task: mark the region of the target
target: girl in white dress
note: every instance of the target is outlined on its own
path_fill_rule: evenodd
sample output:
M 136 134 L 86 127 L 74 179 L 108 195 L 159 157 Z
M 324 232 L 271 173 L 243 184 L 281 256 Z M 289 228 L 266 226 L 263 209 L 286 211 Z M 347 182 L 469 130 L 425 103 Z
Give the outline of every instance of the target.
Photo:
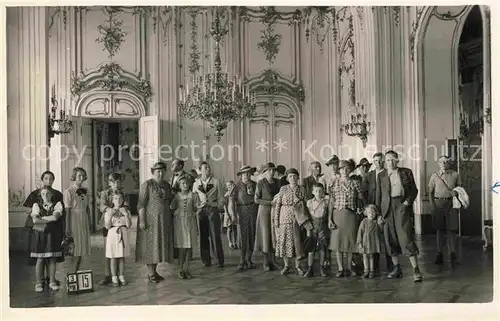
M 178 182 L 180 190 L 180 192 L 176 194 L 171 204 L 171 208 L 174 212 L 173 216 L 174 240 L 174 247 L 179 250 L 179 278 L 184 279 L 188 279 L 192 277 L 189 270 L 189 262 L 190 258 L 197 247 L 199 234 L 199 230 L 197 214 L 197 204 L 199 203 L 197 194 L 191 191 L 186 177 L 181 177 Z
M 131 226 L 131 213 L 124 205 L 124 195 L 118 191 L 117 193 L 113 194 L 113 208 L 107 208 L 105 214 L 104 223 L 105 221 L 105 226 L 108 230 L 108 233 L 106 245 L 106 257 L 111 259 L 110 263 L 112 278 L 112 284 L 115 286 L 126 285 L 126 281 L 124 277 L 124 265 L 125 257 L 130 256 L 130 244 L 128 240 L 128 230 Z M 119 276 L 117 278 L 117 271 Z

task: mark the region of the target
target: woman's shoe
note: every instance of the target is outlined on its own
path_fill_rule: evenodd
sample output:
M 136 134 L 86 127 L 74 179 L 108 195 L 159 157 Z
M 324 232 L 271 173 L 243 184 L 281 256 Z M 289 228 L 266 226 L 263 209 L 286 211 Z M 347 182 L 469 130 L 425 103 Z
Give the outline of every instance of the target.
M 345 270 L 344 273 L 344 277 L 349 277 L 354 274 L 353 273 L 351 270 Z
M 49 283 L 49 288 L 54 291 L 59 291 L 60 287 L 55 281 Z
M 298 276 L 304 276 L 305 272 L 304 271 L 301 267 L 296 267 L 296 271 Z
M 323 266 L 321 266 L 320 269 L 320 273 L 321 277 L 327 277 L 328 275 L 326 271 L 326 268 Z
M 343 270 L 339 270 L 336 274 L 336 278 L 340 278 L 345 276 L 345 274 Z
M 256 265 L 251 261 L 249 259 L 246 263 L 248 269 L 256 269 Z
M 313 277 L 313 272 L 312 267 L 309 267 L 305 273 L 304 272 L 303 277 L 307 278 L 309 277 Z
M 150 283 L 159 283 L 159 281 L 156 276 L 157 275 L 148 275 L 148 279 Z
M 281 270 L 280 274 L 281 272 L 281 275 L 285 275 L 289 273 L 290 272 L 290 268 L 287 266 L 286 266 Z
M 121 286 L 124 286 L 128 284 L 124 277 L 125 276 L 119 276 L 119 282 Z
M 187 270 L 183 272 L 185 273 L 184 274 L 187 279 L 191 279 L 192 277 L 191 273 Z
M 178 277 L 181 279 L 186 279 L 186 275 L 185 275 L 184 271 L 179 271 L 178 273 Z
M 238 272 L 241 272 L 247 269 L 247 263 L 245 262 L 241 262 L 243 263 L 238 264 L 237 269 Z
M 162 281 L 166 279 L 160 275 L 159 275 L 156 271 L 154 275 L 155 277 L 158 281 Z
M 374 278 L 375 276 L 375 272 L 374 271 L 370 271 L 368 277 L 369 278 Z
M 364 272 L 362 276 L 364 278 L 368 278 L 370 273 L 369 271 L 364 271 Z
M 271 269 L 270 265 L 265 264 L 263 267 L 265 272 L 269 272 Z
M 35 287 L 35 292 L 40 293 L 44 291 L 43 284 L 44 283 L 38 283 L 40 284 L 36 284 Z

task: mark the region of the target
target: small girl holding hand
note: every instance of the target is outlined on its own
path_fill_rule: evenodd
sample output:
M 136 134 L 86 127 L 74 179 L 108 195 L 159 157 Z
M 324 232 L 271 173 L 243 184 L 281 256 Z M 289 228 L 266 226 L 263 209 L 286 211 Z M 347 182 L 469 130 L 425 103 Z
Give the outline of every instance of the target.
M 225 201 L 224 204 L 224 209 L 223 226 L 226 230 L 228 240 L 230 249 L 238 249 L 237 234 L 236 206 L 234 199 L 230 197 L 235 187 L 235 184 L 233 180 L 226 181 L 226 192 L 224 196 Z
M 171 209 L 174 211 L 173 216 L 174 240 L 174 247 L 179 250 L 179 278 L 184 279 L 188 279 L 192 277 L 189 268 L 189 261 L 198 243 L 199 230 L 197 214 L 198 196 L 190 190 L 187 177 L 181 177 L 178 181 L 180 192 L 176 193 L 171 205 Z
M 360 252 L 363 256 L 364 273 L 362 278 L 372 278 L 375 276 L 374 261 L 374 254 L 383 252 L 382 220 L 380 218 L 377 222 L 378 210 L 375 205 L 367 205 L 364 211 L 365 217 L 359 227 L 357 237 L 357 242 Z
M 126 281 L 124 277 L 124 265 L 125 257 L 130 256 L 130 247 L 128 239 L 128 230 L 131 226 L 131 213 L 124 205 L 124 194 L 117 192 L 112 195 L 113 204 L 113 208 L 107 208 L 105 214 L 104 220 L 105 226 L 108 230 L 108 234 L 106 244 L 106 258 L 110 258 L 110 264 L 113 286 L 126 285 Z

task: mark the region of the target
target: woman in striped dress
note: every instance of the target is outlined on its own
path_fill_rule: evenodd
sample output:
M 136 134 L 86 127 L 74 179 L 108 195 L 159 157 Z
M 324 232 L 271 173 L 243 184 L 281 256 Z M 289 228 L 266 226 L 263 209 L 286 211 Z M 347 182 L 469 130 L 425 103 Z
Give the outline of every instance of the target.
M 246 269 L 255 269 L 255 264 L 251 261 L 255 243 L 256 221 L 258 207 L 254 200 L 256 185 L 255 181 L 250 179 L 251 175 L 255 172 L 256 168 L 248 166 L 243 166 L 237 174 L 241 178 L 236 184 L 230 197 L 233 199 L 236 205 L 237 220 L 239 225 L 239 229 L 238 233 L 240 242 L 240 263 L 238 266 L 238 271 L 242 271 Z
M 75 183 L 63 192 L 66 215 L 66 235 L 73 237 L 74 242 L 73 263 L 73 272 L 77 272 L 80 268 L 81 261 L 82 257 L 90 255 L 90 230 L 91 222 L 87 189 L 82 187 L 83 182 L 87 180 L 87 173 L 82 167 L 75 167 L 73 171 L 71 179 Z

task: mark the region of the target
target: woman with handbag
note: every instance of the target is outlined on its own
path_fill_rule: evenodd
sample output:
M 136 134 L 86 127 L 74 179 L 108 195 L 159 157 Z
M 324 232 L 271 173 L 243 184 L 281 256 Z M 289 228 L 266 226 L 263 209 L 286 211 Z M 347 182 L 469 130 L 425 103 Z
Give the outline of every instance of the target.
M 296 169 L 291 168 L 286 171 L 287 179 L 290 185 L 282 186 L 276 200 L 275 218 L 276 236 L 277 240 L 276 251 L 277 256 L 283 258 L 284 262 L 284 267 L 281 272 L 282 276 L 290 273 L 289 258 L 295 258 L 295 267 L 298 275 L 303 276 L 304 272 L 300 265 L 300 260 L 305 257 L 304 247 L 301 241 L 301 226 L 306 226 L 306 223 L 309 223 L 309 229 L 312 228 L 309 218 L 306 214 L 307 210 L 305 203 L 305 189 L 298 184 L 299 174 Z
M 74 184 L 63 192 L 66 215 L 66 235 L 73 238 L 74 242 L 73 261 L 73 267 L 72 272 L 76 273 L 80 267 L 82 256 L 90 256 L 90 228 L 91 224 L 90 220 L 89 203 L 87 189 L 82 187 L 83 182 L 87 180 L 87 173 L 82 167 L 74 167 L 71 179 L 74 183 Z
M 54 202 L 53 191 L 48 187 L 44 187 L 40 189 L 40 201 L 33 204 L 30 216 L 32 217 L 33 223 L 30 246 L 30 258 L 32 261 L 36 260 L 36 275 L 37 281 L 35 288 L 35 292 L 43 292 L 45 264 L 48 262 L 49 270 L 49 288 L 55 291 L 59 290 L 59 285 L 55 282 L 56 262 L 64 261 L 61 245 L 63 238 L 63 223 L 62 219 L 63 207 L 61 202 Z

